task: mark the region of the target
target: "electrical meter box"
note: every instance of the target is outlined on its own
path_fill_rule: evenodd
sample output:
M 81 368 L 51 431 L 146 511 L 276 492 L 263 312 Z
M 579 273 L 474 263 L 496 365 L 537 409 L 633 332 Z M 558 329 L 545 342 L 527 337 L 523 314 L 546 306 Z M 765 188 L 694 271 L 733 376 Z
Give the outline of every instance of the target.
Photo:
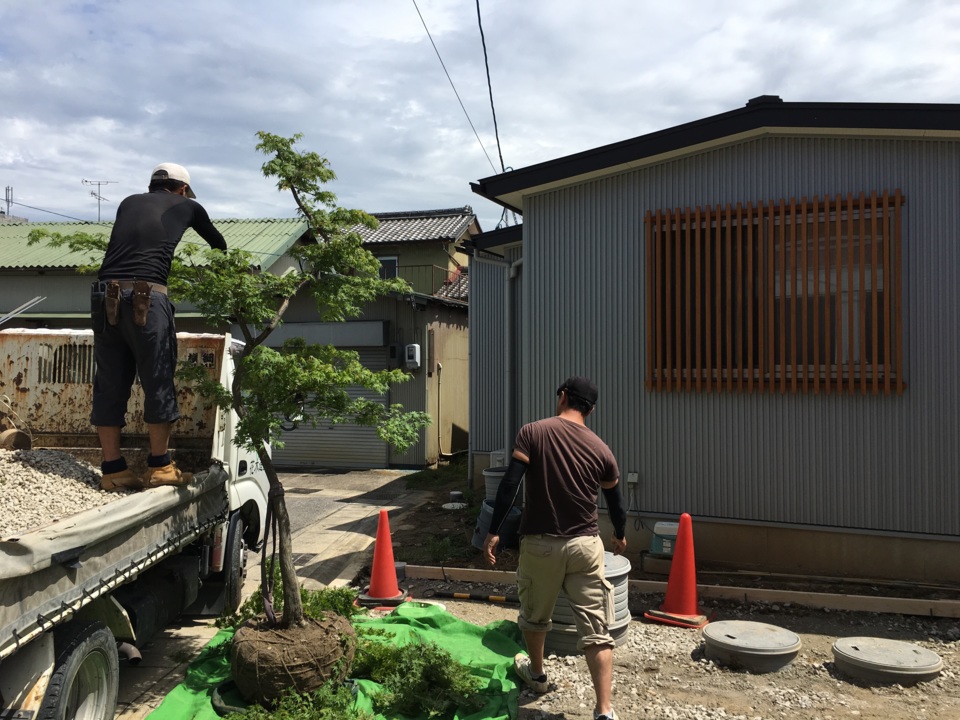
M 679 524 L 675 522 L 657 522 L 654 526 L 653 535 L 651 540 L 650 553 L 653 555 L 668 556 L 672 556 L 675 548 Z
M 405 350 L 405 367 L 409 370 L 416 370 L 420 368 L 421 364 L 421 350 L 419 344 L 407 344 Z

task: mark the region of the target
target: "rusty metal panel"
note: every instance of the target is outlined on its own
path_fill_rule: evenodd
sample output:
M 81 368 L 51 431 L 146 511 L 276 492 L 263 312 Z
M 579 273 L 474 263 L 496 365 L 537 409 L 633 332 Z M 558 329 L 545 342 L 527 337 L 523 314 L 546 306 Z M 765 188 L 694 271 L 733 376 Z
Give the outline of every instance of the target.
M 14 414 L 11 418 L 16 426 L 44 436 L 74 436 L 95 435 L 95 430 L 90 421 L 95 370 L 93 332 L 81 330 L 13 330 L 0 331 L 0 396 L 6 396 Z M 216 409 L 184 383 L 177 383 L 181 418 L 174 429 L 176 433 L 196 438 L 213 437 L 216 427 Z M 181 361 L 198 362 L 209 369 L 212 377 L 220 379 L 225 357 L 225 338 L 219 335 L 179 333 L 178 338 L 178 356 Z M 143 395 L 139 383 L 135 383 L 128 406 L 127 424 L 123 432 L 131 434 L 146 434 L 147 429 L 143 419 Z M 73 437 L 70 444 L 84 444 Z

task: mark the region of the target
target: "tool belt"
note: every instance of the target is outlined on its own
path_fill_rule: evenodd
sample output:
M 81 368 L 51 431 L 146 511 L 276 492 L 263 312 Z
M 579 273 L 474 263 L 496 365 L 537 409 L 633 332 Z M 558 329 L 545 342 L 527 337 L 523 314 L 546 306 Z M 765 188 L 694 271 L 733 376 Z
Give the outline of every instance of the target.
M 108 284 L 116 282 L 121 290 L 133 290 L 136 282 L 144 283 L 148 285 L 151 292 L 156 292 L 164 295 L 168 294 L 167 286 L 155 283 L 149 283 L 145 281 L 131 280 L 107 280 L 96 283 L 101 291 L 105 291 Z
M 109 280 L 98 283 L 104 293 L 104 305 L 107 322 L 111 325 L 116 325 L 119 321 L 121 290 L 132 290 L 131 300 L 134 324 L 140 327 L 145 327 L 151 303 L 151 292 L 157 292 L 166 296 L 167 290 L 165 285 L 153 284 L 140 280 Z

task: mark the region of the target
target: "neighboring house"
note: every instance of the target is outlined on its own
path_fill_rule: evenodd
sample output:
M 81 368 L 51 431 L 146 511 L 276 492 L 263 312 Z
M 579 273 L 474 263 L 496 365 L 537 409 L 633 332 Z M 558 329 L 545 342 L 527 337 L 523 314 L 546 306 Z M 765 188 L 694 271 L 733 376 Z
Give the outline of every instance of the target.
M 366 247 L 384 260 L 385 271 L 409 280 L 413 291 L 402 296 L 380 298 L 365 308 L 362 317 L 343 323 L 318 323 L 314 303 L 305 297 L 294 302 L 270 340 L 277 347 L 290 336 L 358 351 L 363 363 L 372 369 L 395 367 L 410 368 L 411 380 L 392 387 L 386 396 L 370 398 L 431 414 L 432 424 L 422 432 L 422 440 L 403 454 L 394 452 L 372 430 L 345 424 L 330 428 L 326 423 L 315 429 L 302 426 L 284 435 L 285 448 L 274 451 L 276 464 L 297 467 L 420 467 L 467 448 L 468 406 L 464 399 L 468 373 L 467 258 L 456 246 L 481 231 L 471 208 L 376 215 L 381 222 L 379 230 L 362 229 Z M 77 274 L 76 267 L 88 259 L 42 245 L 27 246 L 28 231 L 43 227 L 62 234 L 77 232 L 110 234 L 112 223 L 39 223 L 0 225 L 0 318 L 25 304 L 29 306 L 0 327 L 32 327 L 81 328 L 89 327 L 89 288 L 94 276 Z M 229 247 L 251 251 L 260 270 L 280 274 L 295 266 L 287 251 L 296 243 L 314 242 L 305 222 L 299 219 L 215 220 Z M 212 332 L 196 311 L 188 306 L 177 306 L 178 331 Z M 207 246 L 191 229 L 181 242 Z M 419 349 L 419 363 L 407 362 L 407 349 Z
M 747 570 L 960 582 L 960 381 L 955 370 L 960 343 L 960 105 L 825 103 L 788 103 L 765 95 L 737 110 L 478 181 L 473 191 L 523 215 L 523 224 L 484 234 L 474 241 L 471 268 L 471 458 L 476 472 L 507 448 L 520 424 L 552 413 L 556 386 L 570 373 L 590 375 L 601 388 L 597 410 L 588 423 L 611 445 L 619 461 L 625 499 L 640 524 L 628 523 L 631 552 L 646 550 L 653 522 L 692 513 L 697 561 Z
M 457 246 L 481 232 L 471 207 L 452 209 L 373 214 L 379 221 L 378 229 L 358 228 L 366 248 L 379 258 L 384 276 L 408 280 L 413 292 L 400 296 L 383 297 L 365 307 L 361 317 L 346 323 L 317 323 L 313 304 L 304 300 L 293 303 L 286 316 L 285 324 L 274 335 L 278 340 L 297 336 L 357 351 L 362 362 L 371 369 L 408 368 L 411 379 L 392 387 L 388 396 L 378 400 L 388 404 L 400 403 L 406 410 L 429 412 L 432 424 L 423 430 L 421 442 L 399 454 L 376 436 L 375 430 L 346 424 L 334 426 L 324 423 L 313 429 L 305 424 L 283 435 L 285 447 L 274 451 L 276 464 L 291 467 L 421 467 L 435 463 L 442 457 L 467 450 L 469 412 L 466 397 L 468 382 L 468 257 Z
M 65 236 L 78 232 L 109 237 L 113 223 L 56 222 L 39 223 L 0 224 L 0 317 L 37 298 L 41 300 L 0 327 L 89 328 L 90 286 L 96 275 L 79 275 L 75 268 L 89 261 L 87 257 L 41 243 L 28 246 L 28 233 L 34 229 L 46 229 Z M 295 243 L 312 242 L 302 219 L 228 219 L 214 221 L 230 248 L 243 249 L 252 254 L 254 263 L 263 271 L 281 274 L 291 267 L 292 260 L 286 253 Z M 212 332 L 192 307 L 177 305 L 177 328 L 184 332 Z M 188 230 L 179 247 L 194 243 L 203 248 L 210 247 L 194 231 Z

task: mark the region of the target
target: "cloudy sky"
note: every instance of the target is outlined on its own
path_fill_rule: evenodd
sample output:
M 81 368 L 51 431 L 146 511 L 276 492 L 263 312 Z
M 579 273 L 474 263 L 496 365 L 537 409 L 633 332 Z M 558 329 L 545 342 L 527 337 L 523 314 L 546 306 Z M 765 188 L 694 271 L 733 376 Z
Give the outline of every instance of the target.
M 741 107 L 752 97 L 773 93 L 787 101 L 960 102 L 960 4 L 953 0 L 744 0 L 734 3 L 723 0 L 479 0 L 500 143 L 495 138 L 476 0 L 196 0 L 184 3 L 95 0 L 89 2 L 0 0 L 0 185 L 12 188 L 11 213 L 34 221 L 97 220 L 98 210 L 103 220 L 112 220 L 119 200 L 146 187 L 153 165 L 168 160 L 188 167 L 197 196 L 214 218 L 293 217 L 294 202 L 262 177 L 254 133 L 303 134 L 302 147 L 326 156 L 339 177 L 332 187 L 342 205 L 377 212 L 473 206 L 485 231 L 497 227 L 501 208 L 472 193 L 468 183 L 501 172 L 501 166 L 520 168 Z

